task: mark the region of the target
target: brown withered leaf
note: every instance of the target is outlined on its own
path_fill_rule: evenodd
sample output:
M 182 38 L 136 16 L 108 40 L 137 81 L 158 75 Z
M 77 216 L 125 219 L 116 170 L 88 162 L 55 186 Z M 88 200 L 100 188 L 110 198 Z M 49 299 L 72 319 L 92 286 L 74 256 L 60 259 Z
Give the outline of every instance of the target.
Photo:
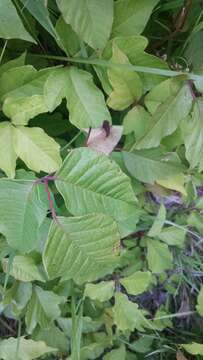
M 181 351 L 178 351 L 176 354 L 176 359 L 179 360 L 188 360 Z
M 121 126 L 111 126 L 110 129 L 108 136 L 106 132 L 106 131 L 103 127 L 95 129 L 92 129 L 88 138 L 87 143 L 87 147 L 88 147 L 103 153 L 107 155 L 110 154 L 118 143 L 122 135 L 123 127 Z

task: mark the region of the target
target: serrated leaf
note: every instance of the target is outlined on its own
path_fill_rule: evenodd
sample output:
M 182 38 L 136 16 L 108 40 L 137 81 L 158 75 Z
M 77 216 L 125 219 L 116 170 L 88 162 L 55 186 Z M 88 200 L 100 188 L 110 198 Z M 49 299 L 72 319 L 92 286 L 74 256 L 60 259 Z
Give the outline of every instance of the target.
M 196 355 L 203 355 L 203 344 L 198 343 L 194 342 L 190 343 L 192 344 L 181 344 L 181 345 L 189 354 Z
M 35 41 L 32 37 L 26 30 L 18 14 L 16 9 L 11 0 L 1 0 L 0 5 L 0 38 L 9 39 L 20 39 L 35 43 Z
M 16 155 L 13 144 L 13 131 L 12 126 L 10 122 L 5 121 L 5 122 L 0 123 L 0 152 L 2 155 L 0 158 L 0 168 L 5 172 L 8 177 L 13 178 L 15 177 L 15 171 L 17 155 Z
M 110 35 L 113 21 L 113 0 L 78 0 L 76 3 L 75 0 L 57 0 L 58 7 L 62 13 L 64 20 L 69 24 L 70 24 L 74 31 L 78 34 L 80 38 L 93 48 L 97 50 L 103 49 Z
M 160 148 L 156 148 L 157 149 L 135 150 L 133 152 L 129 152 L 123 151 L 122 153 L 125 165 L 130 174 L 134 177 L 141 181 L 146 183 L 153 184 L 157 180 L 166 180 L 170 178 L 175 175 L 180 174 L 184 169 L 176 153 L 166 153 Z
M 147 271 L 146 272 L 142 271 L 137 271 L 129 276 L 124 278 L 120 280 L 120 282 L 125 288 L 129 294 L 136 295 L 140 294 L 147 290 L 152 280 L 152 276 L 151 272 Z
M 114 322 L 119 330 L 124 331 L 129 330 L 134 331 L 132 330 L 137 329 L 139 331 L 144 331 L 145 326 L 147 321 L 144 316 L 142 310 L 139 309 L 137 304 L 132 302 L 128 300 L 128 297 L 124 294 L 120 293 L 116 293 L 115 298 L 115 304 L 113 308 Z
M 93 300 L 97 300 L 102 302 L 105 301 L 110 300 L 113 295 L 115 287 L 115 285 L 114 281 L 103 281 L 96 284 L 89 284 L 91 283 L 86 284 L 84 294 L 84 296 L 86 296 Z
M 154 273 L 161 273 L 164 271 L 172 268 L 172 255 L 167 245 L 157 240 L 153 239 L 148 239 L 147 242 L 147 259 L 149 267 L 150 270 Z
M 64 302 L 64 299 L 53 292 L 44 290 L 38 286 L 34 286 L 32 296 L 27 308 L 25 319 L 27 329 L 28 333 L 32 333 L 38 323 L 43 329 L 49 328 L 53 321 L 59 317 L 61 312 L 59 307 L 59 303 Z
M 157 215 L 154 222 L 147 235 L 151 237 L 155 237 L 155 236 L 159 235 L 164 225 L 166 218 L 166 209 L 164 205 L 162 203 L 157 214 Z
M 108 98 L 107 103 L 110 107 L 116 110 L 122 110 L 128 107 L 134 102 L 138 101 L 142 94 L 142 83 L 138 74 L 134 72 L 114 67 L 107 70 L 109 81 L 113 89 Z M 127 57 L 118 47 L 114 42 L 112 50 L 113 54 L 111 60 L 114 63 L 125 64 L 129 64 L 129 61 Z
M 63 280 L 72 279 L 79 284 L 88 281 L 93 281 L 105 275 L 113 270 L 118 264 L 118 250 L 120 237 L 116 223 L 108 216 L 101 214 L 92 214 L 87 216 L 70 218 L 59 217 L 59 225 L 53 221 L 47 239 L 43 255 L 43 262 L 48 275 L 52 279 L 62 276 Z
M 198 295 L 196 308 L 198 312 L 202 317 L 203 315 L 203 286 L 202 286 Z
M 32 182 L 20 183 L 2 179 L 0 181 L 0 201 L 1 205 L 0 210 L 0 231 L 6 238 L 9 245 L 13 248 L 20 251 L 22 254 L 30 251 L 38 246 L 38 230 L 46 215 L 47 210 L 46 205 L 39 202 L 36 190 Z
M 140 139 L 136 145 L 136 149 L 146 149 L 155 147 L 159 146 L 162 139 L 163 138 L 173 133 L 176 129 L 182 120 L 187 116 L 190 111 L 193 99 L 188 85 L 183 85 L 177 93 L 170 97 L 161 105 L 157 109 L 154 113 L 152 117 L 152 124 L 144 136 Z
M 160 0 L 120 0 L 114 3 L 114 20 L 112 33 L 113 31 L 113 37 L 121 35 L 127 36 L 132 35 L 137 35 L 141 33 L 144 29 L 147 22 L 151 14 L 153 9 L 157 4 Z
M 119 222 L 124 222 L 130 216 L 135 216 L 139 212 L 134 193 L 131 186 L 130 179 L 121 171 L 120 167 L 106 156 L 88 148 L 78 148 L 69 153 L 57 175 L 56 186 L 63 197 L 65 201 L 67 209 L 74 215 L 84 215 L 84 214 L 97 212 L 106 214 L 113 217 Z
M 18 256 L 15 256 L 12 262 L 10 270 L 8 267 L 8 260 L 4 259 L 2 263 L 4 272 L 8 273 L 12 276 L 17 280 L 24 282 L 30 282 L 36 280 L 44 282 L 45 280 L 34 261 L 32 257 L 28 256 L 16 255 Z
M 69 112 L 69 119 L 72 124 L 81 129 L 92 127 L 97 128 L 101 126 L 104 120 L 108 120 L 111 124 L 111 116 L 106 106 L 103 94 L 95 85 L 91 74 L 85 71 L 72 66 L 68 69 L 59 69 L 50 75 L 45 85 L 44 92 L 46 103 L 49 111 L 53 111 L 61 102 L 63 98 L 66 98 Z
M 190 117 L 187 117 L 182 124 L 181 128 L 186 149 L 186 151 L 185 155 L 192 169 L 196 167 L 197 166 L 199 167 L 199 171 L 203 171 L 203 159 L 202 161 L 203 155 L 203 123 L 202 125 L 203 117 L 203 102 L 201 98 L 194 106 L 193 111 Z
M 56 172 L 54 171 L 58 170 L 61 164 L 60 150 L 60 146 L 40 128 L 30 128 L 21 126 L 15 127 L 14 138 L 14 146 L 16 154 L 20 157 L 31 170 L 38 172 L 43 171 L 49 173 Z
M 18 344 L 19 342 L 18 357 L 19 359 L 28 360 L 30 360 L 38 358 L 48 353 L 52 353 L 57 351 L 57 349 L 55 349 L 46 345 L 45 342 L 41 341 L 34 341 L 30 339 L 29 340 L 24 338 L 25 337 L 16 338 L 10 337 L 9 339 L 3 340 L 0 343 L 0 355 L 1 359 L 6 360 L 16 360 L 16 349 L 18 348 Z

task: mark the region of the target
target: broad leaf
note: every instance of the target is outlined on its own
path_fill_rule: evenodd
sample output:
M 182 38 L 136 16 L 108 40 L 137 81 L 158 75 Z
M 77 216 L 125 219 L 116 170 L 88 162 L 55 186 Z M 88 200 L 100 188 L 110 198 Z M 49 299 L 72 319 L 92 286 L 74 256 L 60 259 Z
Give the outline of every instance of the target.
M 5 172 L 8 177 L 13 178 L 14 178 L 15 174 L 15 170 L 16 164 L 17 155 L 16 155 L 13 143 L 13 131 L 12 126 L 10 122 L 5 121 L 5 122 L 0 123 L 0 152 L 2 155 L 0 158 L 0 168 Z
M 61 164 L 60 151 L 60 146 L 40 128 L 31 128 L 20 126 L 15 128 L 14 137 L 14 146 L 17 156 L 21 158 L 30 169 L 38 172 L 43 171 L 49 173 L 54 172 L 59 169 Z
M 161 105 L 157 109 L 154 113 L 152 117 L 152 124 L 146 133 L 138 142 L 136 146 L 137 149 L 150 148 L 159 146 L 162 139 L 168 135 L 172 134 L 176 129 L 180 123 L 188 114 L 191 108 L 193 98 L 192 97 L 191 92 L 187 84 L 182 86 L 181 86 L 180 90 L 170 97 Z
M 198 295 L 196 308 L 198 312 L 202 317 L 203 315 L 203 288 L 202 286 Z
M 121 348 L 115 349 L 106 354 L 103 358 L 105 360 L 124 360 L 126 357 L 126 351 L 124 346 L 119 347 Z
M 36 285 L 33 289 L 32 297 L 28 305 L 25 320 L 28 333 L 32 333 L 32 332 L 38 323 L 43 329 L 49 328 L 51 323 L 60 316 L 60 311 L 59 304 L 64 301 L 64 299 L 51 291 L 46 291 Z
M 62 16 L 60 16 L 56 23 L 56 29 L 58 37 L 58 43 L 61 48 L 65 51 L 67 55 L 69 55 L 73 56 L 80 52 L 80 40 L 78 36 L 73 30 L 70 25 L 65 22 Z
M 2 65 L 0 67 L 0 76 L 5 72 L 12 68 L 14 68 L 22 66 L 25 64 L 26 53 L 24 52 L 23 54 L 18 57 L 14 59 L 10 60 L 6 62 Z
M 177 228 L 173 226 L 169 226 L 162 229 L 162 231 L 157 235 L 160 240 L 171 246 L 176 246 L 183 249 L 185 240 L 187 229 Z
M 116 67 L 108 69 L 108 78 L 113 90 L 110 94 L 107 102 L 110 107 L 116 110 L 123 110 L 129 106 L 133 103 L 138 101 L 142 94 L 142 83 L 140 79 L 138 74 L 134 72 L 122 69 Z M 113 55 L 111 59 L 113 63 L 125 64 L 129 63 L 127 56 L 118 48 L 116 44 L 113 44 Z
M 17 280 L 24 282 L 30 282 L 36 280 L 44 282 L 46 280 L 45 279 L 42 274 L 39 270 L 32 257 L 28 256 L 17 255 L 14 258 L 11 265 L 11 269 L 9 269 L 9 263 L 7 259 L 3 259 L 3 269 L 7 274 L 7 272 Z
M 15 318 L 19 318 L 19 315 L 21 315 L 31 297 L 32 293 L 32 287 L 31 283 L 15 282 L 14 283 L 5 293 L 2 304 L 5 309 L 5 310 L 8 314 L 12 314 Z
M 101 126 L 104 120 L 108 120 L 111 124 L 111 116 L 106 106 L 103 94 L 95 85 L 91 74 L 75 67 L 72 67 L 68 69 L 59 69 L 52 74 L 48 79 L 45 85 L 44 92 L 46 103 L 49 111 L 52 111 L 61 103 L 62 99 L 66 97 L 68 110 L 69 110 L 69 120 L 78 128 L 82 129 L 90 127 L 97 128 Z
M 11 0 L 1 0 L 0 5 L 0 38 L 9 39 L 20 39 L 25 40 L 31 42 L 35 42 L 35 41 L 30 34 L 26 31 L 22 22 L 18 14 L 16 9 Z
M 38 246 L 38 230 L 46 215 L 47 208 L 38 199 L 36 188 L 34 187 L 32 182 L 20 183 L 2 179 L 0 181 L 0 201 L 1 205 L 0 210 L 0 231 L 6 238 L 9 245 L 23 253 L 30 251 Z
M 113 27 L 113 36 L 123 35 L 127 36 L 132 35 L 137 35 L 141 33 L 144 29 L 147 22 L 154 8 L 160 0 L 119 0 L 114 3 L 114 11 L 115 11 Z
M 154 222 L 147 235 L 151 237 L 154 237 L 159 235 L 164 225 L 166 218 L 166 209 L 164 205 L 162 203 L 157 214 L 157 215 Z
M 152 277 L 151 272 L 147 271 L 145 272 L 141 271 L 137 271 L 129 276 L 120 280 L 120 282 L 125 288 L 129 294 L 136 295 L 140 294 L 147 290 L 152 281 Z
M 105 275 L 113 270 L 117 266 L 118 258 L 119 243 L 120 237 L 116 223 L 108 216 L 100 214 L 90 215 L 80 217 L 68 218 L 62 217 L 58 218 L 59 223 L 58 224 L 53 221 L 47 239 L 43 255 L 43 260 L 45 268 L 50 279 L 56 278 L 62 276 L 63 280 L 72 279 L 78 283 L 82 283 L 86 281 L 93 281 Z
M 153 273 L 161 273 L 165 270 L 171 269 L 172 267 L 172 255 L 167 245 L 157 240 L 153 239 L 148 239 L 147 242 L 147 257 L 149 268 Z
M 147 321 L 144 316 L 142 310 L 139 309 L 137 304 L 132 302 L 128 300 L 128 297 L 124 294 L 120 293 L 116 293 L 115 298 L 115 304 L 113 308 L 114 322 L 117 326 L 118 330 L 124 331 L 129 330 L 134 331 L 132 330 L 137 329 L 139 331 L 144 331 L 145 326 L 146 328 Z
M 91 283 L 86 284 L 84 294 L 84 296 L 86 296 L 93 300 L 97 300 L 102 302 L 105 301 L 109 300 L 113 296 L 115 287 L 115 283 L 112 281 L 108 281 L 104 282 L 105 281 L 94 284 L 89 284 Z
M 186 157 L 192 169 L 196 167 L 197 166 L 199 167 L 199 171 L 203 171 L 203 122 L 202 124 L 203 118 L 203 102 L 201 98 L 194 106 L 194 108 L 191 116 L 187 117 L 182 124 L 181 128 L 183 136 L 186 149 Z
M 64 197 L 67 209 L 74 215 L 85 215 L 83 214 L 98 212 L 106 214 L 113 217 L 119 222 L 125 223 L 125 219 L 134 214 L 135 218 L 138 211 L 134 194 L 131 185 L 130 180 L 121 170 L 118 165 L 111 160 L 106 156 L 88 148 L 78 148 L 69 153 L 57 175 L 56 185 L 58 190 L 62 195 Z
M 163 187 L 164 187 L 168 189 L 174 190 L 179 192 L 186 196 L 187 196 L 187 194 L 186 190 L 184 186 L 186 178 L 183 173 L 181 173 L 174 176 L 170 177 L 166 179 L 159 179 L 155 182 Z
M 21 359 L 26 360 L 30 360 L 38 358 L 48 353 L 52 353 L 57 351 L 57 349 L 55 349 L 46 345 L 45 342 L 41 341 L 34 341 L 30 339 L 29 340 L 24 338 L 25 337 L 16 338 L 10 337 L 9 339 L 3 340 L 0 343 L 0 358 L 4 360 L 15 360 L 17 359 L 16 354 L 17 356 L 16 349 L 18 349 L 18 358 Z M 19 350 L 18 347 L 18 341 L 19 343 Z
M 77 0 L 77 2 L 74 0 L 57 0 L 58 7 L 62 13 L 64 19 L 73 29 L 80 37 L 83 40 L 89 45 L 96 50 L 103 49 L 110 35 L 113 21 L 113 0 Z
M 140 139 L 145 133 L 148 129 L 151 124 L 151 117 L 149 113 L 142 106 L 138 105 L 134 107 L 125 115 L 125 116 L 123 120 L 124 134 L 126 135 L 132 132 L 133 132 L 136 138 L 136 140 Z
M 203 344 L 198 343 L 194 342 L 190 343 L 192 344 L 184 344 L 180 345 L 190 354 L 195 355 L 203 355 Z
M 146 183 L 153 184 L 157 180 L 161 180 L 168 179 L 175 175 L 180 174 L 184 168 L 179 159 L 176 153 L 165 153 L 159 148 L 155 149 L 135 150 L 132 152 L 122 152 L 125 165 L 130 174 L 139 180 Z

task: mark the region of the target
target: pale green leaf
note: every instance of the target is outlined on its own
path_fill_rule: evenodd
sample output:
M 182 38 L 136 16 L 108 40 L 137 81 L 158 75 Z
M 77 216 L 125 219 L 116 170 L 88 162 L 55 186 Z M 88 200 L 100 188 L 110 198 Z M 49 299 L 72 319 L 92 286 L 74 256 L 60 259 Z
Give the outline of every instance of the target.
M 56 23 L 56 29 L 58 36 L 58 43 L 61 48 L 65 51 L 67 55 L 69 55 L 73 56 L 80 52 L 80 40 L 78 36 L 73 30 L 70 25 L 65 22 L 62 16 L 60 16 Z
M 113 90 L 110 94 L 107 102 L 110 107 L 116 110 L 122 110 L 128 107 L 134 102 L 138 101 L 142 94 L 142 83 L 138 74 L 134 72 L 117 68 L 113 68 L 108 69 L 108 78 Z M 120 50 L 116 44 L 113 44 L 113 53 L 111 61 L 115 63 L 124 64 L 129 63 L 127 56 Z
M 69 341 L 66 333 L 60 330 L 57 326 L 53 325 L 51 327 L 47 329 L 37 328 L 32 337 L 35 341 L 43 341 L 49 346 L 56 348 L 64 353 L 69 351 Z
M 103 358 L 105 360 L 125 360 L 126 352 L 125 347 L 123 346 L 119 347 L 121 348 L 115 349 L 106 354 Z
M 62 13 L 64 19 L 73 29 L 80 37 L 84 41 L 89 45 L 96 50 L 103 49 L 110 35 L 113 21 L 113 0 L 77 0 L 77 2 L 74 0 L 57 0 L 58 7 Z
M 18 255 L 14 257 L 11 266 L 10 270 L 9 267 L 9 263 L 8 259 L 4 259 L 2 264 L 4 272 L 8 273 L 7 272 L 17 280 L 24 282 L 30 282 L 36 280 L 44 282 L 45 280 L 42 274 L 39 270 L 32 257 L 28 256 Z
M 198 343 L 194 342 L 190 343 L 192 344 L 182 344 L 181 346 L 189 353 L 193 355 L 203 355 L 203 344 Z
M 6 73 L 9 69 L 19 67 L 24 65 L 26 56 L 26 53 L 25 52 L 23 53 L 18 57 L 14 59 L 10 60 L 6 62 L 0 66 L 0 77 L 5 71 Z
M 137 329 L 139 331 L 143 331 L 147 324 L 147 321 L 144 316 L 142 310 L 139 309 L 137 304 L 132 302 L 128 300 L 128 298 L 125 294 L 121 293 L 116 293 L 115 298 L 115 304 L 113 308 L 114 322 L 117 326 L 118 330 L 124 331 L 129 330 L 134 331 L 132 330 Z
M 35 43 L 35 41 L 30 34 L 26 31 L 22 22 L 18 14 L 16 9 L 11 0 L 1 0 L 0 3 L 0 38 L 9 39 L 20 39 Z
M 42 0 L 34 0 L 36 1 L 28 0 L 19 0 L 23 3 L 24 7 L 28 9 L 28 10 L 32 15 L 41 25 L 43 27 L 48 31 L 50 35 L 57 39 L 57 34 L 51 21 L 49 17 L 49 12 L 45 4 Z
M 198 295 L 196 308 L 198 312 L 202 317 L 203 315 L 203 286 L 202 286 Z
M 0 152 L 2 155 L 0 158 L 0 168 L 5 172 L 8 177 L 13 178 L 15 177 L 15 172 L 16 162 L 17 156 L 14 149 L 13 140 L 13 131 L 12 126 L 10 122 L 5 121 L 5 122 L 0 123 Z
M 185 145 L 186 151 L 185 155 L 192 169 L 197 166 L 199 167 L 199 171 L 203 171 L 203 122 L 202 124 L 203 118 L 203 102 L 201 98 L 194 106 L 191 116 L 187 117 L 182 124 L 181 128 Z
M 154 222 L 147 235 L 151 237 L 155 237 L 155 236 L 159 235 L 164 225 L 166 218 L 166 209 L 164 205 L 162 203 L 157 214 L 157 215 Z
M 106 214 L 113 217 L 119 222 L 124 222 L 130 216 L 139 212 L 134 193 L 129 178 L 123 173 L 118 165 L 106 156 L 88 148 L 78 148 L 69 153 L 57 175 L 58 178 L 56 182 L 57 189 L 61 194 L 64 197 L 67 209 L 74 215 L 83 215 L 89 213 L 98 212 Z
M 11 314 L 16 318 L 18 318 L 26 306 L 31 297 L 32 293 L 32 285 L 31 283 L 27 283 L 19 282 L 16 281 L 5 293 L 3 300 L 3 307 L 5 307 L 4 313 Z
M 184 186 L 185 182 L 185 178 L 186 179 L 183 173 L 181 173 L 174 176 L 170 177 L 167 179 L 158 179 L 156 180 L 157 184 L 158 184 L 168 189 L 174 190 L 179 192 L 183 194 L 185 196 L 187 196 L 187 194 L 186 190 Z
M 125 116 L 123 120 L 124 134 L 126 135 L 132 132 L 133 132 L 136 138 L 136 140 L 140 139 L 145 133 L 148 129 L 151 124 L 151 117 L 149 113 L 140 105 L 136 105 L 138 106 L 133 107 Z
M 31 128 L 20 126 L 15 128 L 14 137 L 14 146 L 17 156 L 21 158 L 30 169 L 38 172 L 43 171 L 49 173 L 54 172 L 59 169 L 61 163 L 60 150 L 60 146 L 40 128 Z
M 144 29 L 149 18 L 154 8 L 160 0 L 119 0 L 114 3 L 114 10 L 115 14 L 114 15 L 113 32 L 113 36 L 123 35 L 127 36 L 132 35 L 137 35 L 141 33 Z
M 130 174 L 134 177 L 141 181 L 146 183 L 153 184 L 157 180 L 161 180 L 168 179 L 175 175 L 180 174 L 184 169 L 184 168 L 179 159 L 176 153 L 165 153 L 162 149 L 158 148 L 157 149 L 135 150 L 133 152 L 129 152 L 123 151 L 122 153 L 125 165 Z
M 26 360 L 30 360 L 38 358 L 48 353 L 52 353 L 57 351 L 57 349 L 55 349 L 46 345 L 45 342 L 41 341 L 34 341 L 30 339 L 29 340 L 24 338 L 25 337 L 15 338 L 11 337 L 8 339 L 2 340 L 0 343 L 0 358 L 4 360 L 17 360 L 16 354 L 16 350 L 18 347 L 18 342 L 19 340 L 18 358 L 21 359 Z
M 155 147 L 159 146 L 162 139 L 168 135 L 172 134 L 176 129 L 182 120 L 187 116 L 190 111 L 193 99 L 189 88 L 187 84 L 181 87 L 180 90 L 170 97 L 161 105 L 157 109 L 154 113 L 152 117 L 152 124 L 146 133 L 137 143 L 136 148 L 139 149 Z
M 120 280 L 120 282 L 125 288 L 129 294 L 136 295 L 140 294 L 147 290 L 152 281 L 152 276 L 151 272 L 147 271 L 146 272 L 142 271 L 137 271 L 129 276 Z
M 32 182 L 20 183 L 4 179 L 0 179 L 0 201 L 1 205 L 0 210 L 0 231 L 6 238 L 9 245 L 23 253 L 27 252 L 33 249 L 37 248 L 39 239 L 38 238 L 38 230 L 46 215 L 47 207 L 38 200 L 37 192 Z
M 116 223 L 108 216 L 101 214 L 92 214 L 81 217 L 67 218 L 63 217 L 59 217 L 59 225 L 53 221 L 48 236 L 43 255 L 43 262 L 48 275 L 52 279 L 62 276 L 63 280 L 72 279 L 78 283 L 82 283 L 86 281 L 93 281 L 105 275 L 113 270 L 117 266 L 119 261 L 118 254 L 120 237 Z
M 172 268 L 172 255 L 167 245 L 157 240 L 153 239 L 148 239 L 147 242 L 147 259 L 149 267 L 150 270 L 154 273 L 161 273 L 164 271 Z
M 60 303 L 64 302 L 64 299 L 53 292 L 44 290 L 36 285 L 33 289 L 32 297 L 28 305 L 25 320 L 28 333 L 32 333 L 32 332 L 38 323 L 43 329 L 49 328 L 53 321 L 59 317 L 61 312 L 59 306 Z
M 180 248 L 183 248 L 185 240 L 186 232 L 187 232 L 186 229 L 179 228 L 173 227 L 175 226 L 170 226 L 162 229 L 162 231 L 158 234 L 158 238 L 166 243 L 171 246 L 176 246 Z
M 113 295 L 115 287 L 114 281 L 103 281 L 96 284 L 89 284 L 91 283 L 86 284 L 84 294 L 84 296 L 86 296 L 93 300 L 97 300 L 102 302 L 105 301 L 110 300 Z
M 108 120 L 111 124 L 111 116 L 106 106 L 103 94 L 95 85 L 91 74 L 75 67 L 72 67 L 68 69 L 59 69 L 51 74 L 45 85 L 44 92 L 46 104 L 49 110 L 52 111 L 59 105 L 62 99 L 66 97 L 68 110 L 69 110 L 69 120 L 77 127 L 81 129 L 92 127 L 97 128 L 101 126 L 104 120 Z
M 177 81 L 173 81 L 175 80 L 170 78 L 168 79 L 161 82 L 161 83 L 154 87 L 152 89 L 145 97 L 144 101 L 147 108 L 150 113 L 153 114 L 157 109 L 160 105 L 167 101 L 167 99 L 171 97 L 175 94 L 177 93 L 180 88 L 180 83 Z

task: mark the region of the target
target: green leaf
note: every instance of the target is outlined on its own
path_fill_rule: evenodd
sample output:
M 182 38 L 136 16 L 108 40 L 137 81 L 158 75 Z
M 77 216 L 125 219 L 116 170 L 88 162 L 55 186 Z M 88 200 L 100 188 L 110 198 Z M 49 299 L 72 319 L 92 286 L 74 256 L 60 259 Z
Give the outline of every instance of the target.
M 32 293 L 32 287 L 31 283 L 15 282 L 14 283 L 5 293 L 3 300 L 3 307 L 5 307 L 4 314 L 6 311 L 7 315 L 8 313 L 18 319 L 20 314 L 21 315 L 23 311 L 31 297 Z
M 16 154 L 20 157 L 31 170 L 38 172 L 43 171 L 49 173 L 56 172 L 54 171 L 58 170 L 61 164 L 60 150 L 60 146 L 40 128 L 31 128 L 20 126 L 15 128 L 14 137 L 14 146 Z
M 78 34 L 80 38 L 93 48 L 97 50 L 103 49 L 110 35 L 113 21 L 113 0 L 78 0 L 77 3 L 73 0 L 57 0 L 58 7 L 62 13 L 64 20 L 69 24 L 70 24 L 74 31 Z
M 151 237 L 154 237 L 159 235 L 164 225 L 166 218 L 166 210 L 164 205 L 162 203 L 157 214 L 157 215 L 154 222 L 147 235 Z
M 43 69 L 37 72 L 32 66 L 27 65 L 18 68 L 14 68 L 3 74 L 0 79 L 0 95 L 4 101 L 3 106 L 3 111 L 7 117 L 11 118 L 12 122 L 16 125 L 26 125 L 30 119 L 37 115 L 48 111 L 48 109 L 45 102 L 45 98 L 43 93 L 45 81 L 53 70 L 52 68 Z
M 39 239 L 38 238 L 38 230 L 43 221 L 46 216 L 47 209 L 45 205 L 38 200 L 37 189 L 34 187 L 32 182 L 20 183 L 4 179 L 0 179 L 0 201 L 1 205 L 0 210 L 0 231 L 6 238 L 9 245 L 20 252 L 25 253 L 33 249 L 37 248 Z
M 106 354 L 103 358 L 105 360 L 124 360 L 126 357 L 126 351 L 124 346 L 119 347 L 121 348 L 115 349 Z
M 145 97 L 145 105 L 150 113 L 153 114 L 157 109 L 160 105 L 167 101 L 167 99 L 171 97 L 178 92 L 180 88 L 180 84 L 177 80 L 169 78 L 169 79 L 162 81 L 161 83 L 154 87 L 152 89 Z
M 26 53 L 25 52 L 23 53 L 18 57 L 14 59 L 10 60 L 6 62 L 2 65 L 0 67 L 0 77 L 5 71 L 6 73 L 9 69 L 19 67 L 24 65 L 26 56 Z
M 53 321 L 59 317 L 61 312 L 59 307 L 59 303 L 64 302 L 64 299 L 53 292 L 44 290 L 36 285 L 33 289 L 32 297 L 28 305 L 25 320 L 28 333 L 32 333 L 38 323 L 43 329 L 49 328 Z
M 116 110 L 122 110 L 128 107 L 134 102 L 138 101 L 142 94 L 142 84 L 139 76 L 137 73 L 130 71 L 112 67 L 112 68 L 108 69 L 108 78 L 113 90 L 110 94 L 107 102 L 110 107 Z M 113 44 L 113 55 L 111 59 L 112 63 L 117 63 L 124 64 L 129 63 L 127 56 L 120 50 L 116 44 Z
M 24 7 L 28 9 L 28 10 L 32 15 L 41 25 L 43 27 L 48 31 L 50 35 L 57 39 L 57 34 L 51 21 L 49 17 L 49 12 L 46 6 L 45 7 L 45 2 L 42 0 L 35 0 L 34 2 L 31 0 L 19 0 L 23 3 Z
M 172 255 L 167 245 L 157 240 L 153 239 L 148 239 L 147 242 L 147 259 L 149 267 L 150 270 L 154 273 L 161 273 L 164 271 L 172 268 Z
M 118 250 L 120 237 L 116 223 L 108 216 L 100 214 L 92 214 L 87 216 L 70 218 L 59 217 L 59 225 L 53 221 L 47 239 L 43 255 L 43 262 L 48 275 L 50 279 L 56 278 L 62 276 L 63 280 L 72 279 L 79 284 L 88 281 L 93 281 L 105 275 L 113 270 L 118 264 Z
M 129 330 L 134 331 L 132 330 L 137 329 L 139 331 L 144 331 L 144 329 L 147 323 L 147 321 L 144 316 L 142 310 L 139 310 L 138 305 L 129 301 L 127 296 L 124 294 L 120 293 L 116 293 L 115 298 L 115 304 L 113 308 L 114 322 L 117 326 L 118 330 L 124 331 Z
M 113 33 L 113 37 L 121 35 L 127 36 L 132 35 L 139 35 L 143 31 L 150 16 L 154 8 L 160 0 L 119 0 L 114 3 L 114 14 Z
M 67 209 L 74 215 L 85 215 L 83 214 L 98 212 L 106 214 L 113 217 L 119 222 L 125 223 L 125 220 L 134 214 L 136 215 L 139 211 L 134 193 L 129 178 L 123 173 L 118 165 L 106 156 L 88 148 L 78 148 L 69 153 L 57 175 L 56 187 L 65 200 Z
M 69 55 L 73 56 L 80 52 L 80 40 L 78 36 L 73 30 L 70 25 L 65 22 L 62 16 L 60 16 L 56 24 L 56 30 L 59 38 L 58 39 L 58 43 L 61 48 L 65 51 L 67 55 Z
M 120 280 L 120 282 L 125 288 L 129 294 L 136 295 L 140 294 L 147 290 L 152 281 L 152 276 L 151 272 L 147 271 L 146 272 L 142 271 L 137 271 L 129 276 Z
M 136 138 L 136 140 L 140 139 L 145 133 L 149 127 L 151 123 L 151 117 L 149 113 L 140 105 L 136 105 L 138 106 L 133 107 L 125 116 L 123 120 L 124 134 L 126 135 L 132 132 L 133 132 Z
M 111 124 L 111 116 L 106 106 L 103 94 L 95 85 L 91 74 L 75 67 L 72 67 L 68 69 L 59 69 L 52 74 L 48 79 L 45 85 L 44 93 L 47 106 L 49 111 L 53 111 L 60 103 L 63 98 L 66 97 L 68 110 L 69 110 L 69 119 L 72 124 L 81 129 L 90 127 L 97 128 L 101 126 L 104 120 L 108 120 Z
M 161 105 L 157 109 L 154 113 L 152 117 L 152 124 L 151 126 L 141 140 L 139 140 L 136 146 L 137 149 L 150 148 L 159 146 L 162 139 L 168 135 L 172 134 L 176 129 L 180 123 L 188 114 L 191 108 L 192 102 L 192 96 L 188 85 L 182 85 L 180 90 L 170 97 Z
M 182 344 L 181 346 L 189 353 L 193 355 L 203 355 L 203 344 L 198 343 L 194 342 L 190 343 L 192 344 Z
M 45 329 L 37 328 L 32 337 L 35 341 L 43 341 L 49 346 L 56 348 L 61 351 L 61 352 L 66 353 L 69 351 L 69 341 L 67 337 L 67 334 L 54 325 L 53 324 L 51 328 Z
M 16 10 L 16 9 L 11 0 L 1 0 L 0 5 L 0 38 L 9 39 L 20 39 L 35 43 L 35 41 L 30 34 L 26 31 L 22 22 Z
M 96 284 L 86 284 L 84 294 L 84 296 L 88 297 L 93 300 L 97 300 L 103 302 L 109 300 L 113 296 L 115 287 L 114 281 L 103 281 Z
M 17 155 L 16 155 L 13 143 L 13 131 L 12 126 L 10 122 L 5 121 L 5 122 L 0 123 L 0 152 L 2 155 L 0 158 L 0 168 L 5 172 L 8 177 L 13 178 L 15 177 L 15 171 Z
M 55 349 L 46 345 L 45 342 L 39 341 L 34 341 L 30 339 L 29 340 L 24 338 L 25 337 L 16 338 L 10 337 L 9 339 L 3 340 L 0 343 L 0 355 L 1 359 L 6 360 L 15 360 L 17 359 L 16 355 L 16 350 L 18 347 L 18 343 L 19 341 L 18 358 L 21 359 L 26 360 L 30 360 L 35 359 L 44 355 L 48 353 L 52 353 L 57 351 L 57 349 Z
M 201 98 L 199 101 L 195 103 L 193 111 L 190 117 L 187 117 L 182 124 L 181 128 L 184 140 L 185 148 L 186 146 L 186 151 L 185 155 L 192 169 L 198 165 L 200 173 L 203 169 L 203 127 L 202 123 L 203 119 L 203 102 Z
M 187 230 L 181 228 L 177 228 L 173 226 L 168 226 L 170 227 L 166 227 L 157 235 L 159 239 L 171 246 L 176 246 L 180 248 L 183 248 L 184 246 L 185 238 Z
M 36 280 L 44 282 L 45 280 L 34 261 L 32 257 L 28 256 L 16 255 L 18 256 L 15 256 L 12 262 L 10 272 L 9 269 L 9 263 L 8 259 L 4 259 L 3 262 L 3 268 L 4 272 L 8 273 L 12 276 L 17 280 L 24 282 L 30 282 Z
M 203 287 L 202 285 L 200 291 L 198 295 L 196 308 L 198 312 L 202 317 L 203 315 Z
M 153 184 L 155 181 L 160 180 L 168 179 L 175 175 L 180 174 L 184 169 L 184 168 L 179 159 L 176 153 L 165 153 L 160 147 L 155 149 L 135 150 L 132 153 L 124 151 L 122 153 L 125 165 L 130 174 L 134 177 L 141 181 L 146 183 Z

